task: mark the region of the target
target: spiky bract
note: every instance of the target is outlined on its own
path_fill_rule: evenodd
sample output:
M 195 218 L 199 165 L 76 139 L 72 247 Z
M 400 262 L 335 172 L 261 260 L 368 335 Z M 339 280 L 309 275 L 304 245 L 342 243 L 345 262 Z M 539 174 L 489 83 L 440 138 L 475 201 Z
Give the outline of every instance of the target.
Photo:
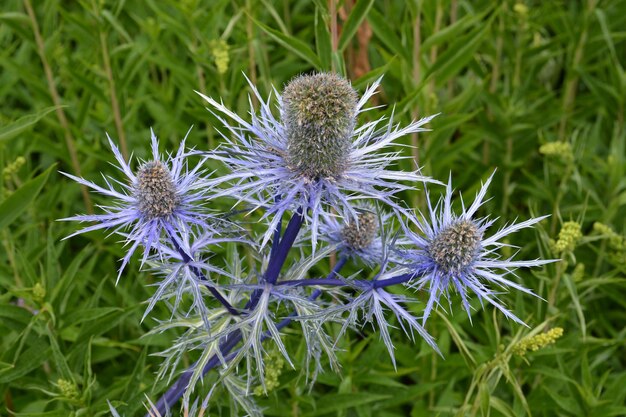
M 107 138 L 118 165 L 118 169 L 126 176 L 126 183 L 104 176 L 105 188 L 90 181 L 68 174 L 63 174 L 116 202 L 101 206 L 105 213 L 92 215 L 79 215 L 61 220 L 76 220 L 82 222 L 96 222 L 96 224 L 83 228 L 69 236 L 101 229 L 110 229 L 124 237 L 129 247 L 119 269 L 118 279 L 137 247 L 144 246 L 143 262 L 145 262 L 152 249 L 161 249 L 161 237 L 164 232 L 175 236 L 193 227 L 206 231 L 213 230 L 209 221 L 210 217 L 200 205 L 206 199 L 208 190 L 203 185 L 205 181 L 201 170 L 202 162 L 190 170 L 187 169 L 189 153 L 185 149 L 185 137 L 182 141 L 176 154 L 163 157 L 159 152 L 158 139 L 151 129 L 152 161 L 143 162 L 135 174 L 109 136 Z M 113 187 L 115 182 L 120 188 Z
M 515 261 L 511 258 L 501 259 L 497 252 L 499 248 L 510 245 L 499 241 L 504 237 L 521 229 L 527 228 L 541 221 L 544 217 L 533 218 L 523 222 L 510 224 L 487 237 L 486 232 L 495 221 L 487 218 L 474 218 L 477 211 L 483 204 L 488 187 L 493 177 L 493 173 L 479 191 L 472 205 L 466 208 L 464 204 L 460 215 L 456 215 L 452 210 L 452 192 L 451 179 L 447 185 L 445 195 L 434 208 L 428 199 L 428 214 L 411 219 L 421 233 L 416 233 L 404 224 L 404 230 L 411 244 L 396 251 L 400 262 L 414 277 L 408 284 L 418 290 L 426 289 L 430 294 L 423 316 L 423 321 L 427 319 L 442 295 L 446 295 L 450 302 L 449 293 L 450 289 L 459 293 L 465 310 L 471 320 L 470 293 L 475 294 L 481 302 L 486 301 L 493 305 L 511 319 L 519 323 L 524 324 L 520 319 L 507 309 L 496 297 L 501 292 L 493 286 L 503 289 L 513 288 L 535 296 L 532 291 L 507 278 L 510 274 L 515 275 L 516 268 L 538 266 L 553 261 L 545 260 Z
M 263 239 L 263 245 L 269 241 L 284 212 L 302 208 L 309 227 L 312 244 L 316 246 L 321 215 L 334 210 L 346 219 L 351 218 L 355 219 L 358 213 L 353 207 L 354 201 L 377 200 L 398 211 L 403 210 L 393 197 L 397 192 L 414 188 L 402 181 L 431 181 L 420 175 L 419 170 L 405 172 L 390 169 L 390 165 L 404 158 L 393 147 L 396 140 L 405 135 L 426 130 L 422 126 L 430 121 L 434 116 L 427 117 L 401 128 L 393 124 L 392 117 L 381 127 L 384 117 L 355 128 L 349 128 L 351 118 L 364 112 L 366 103 L 379 86 L 380 79 L 367 89 L 356 105 L 355 109 L 342 116 L 340 127 L 345 123 L 345 128 L 332 128 L 336 132 L 350 132 L 349 143 L 341 169 L 332 169 L 332 175 L 323 175 L 323 168 L 317 176 L 312 177 L 294 164 L 293 157 L 310 158 L 305 152 L 290 151 L 289 126 L 292 122 L 277 119 L 272 113 L 271 100 L 264 101 L 254 85 L 250 86 L 260 102 L 260 113 L 251 110 L 252 121 L 247 122 L 222 104 L 202 94 L 198 93 L 211 106 L 211 110 L 226 116 L 234 121 L 234 126 L 216 114 L 231 135 L 223 134 L 226 145 L 208 156 L 214 159 L 222 161 L 230 167 L 231 173 L 208 183 L 209 187 L 228 185 L 215 195 L 231 196 L 241 202 L 251 202 L 256 206 L 268 207 L 263 217 L 272 217 Z M 285 100 L 276 92 L 281 113 L 285 115 Z M 343 94 L 353 95 L 346 86 Z M 301 160 L 301 164 L 305 166 L 308 162 Z M 344 99 L 346 104 L 353 99 Z
M 351 327 L 362 327 L 366 324 L 376 324 L 380 332 L 380 336 L 387 348 L 391 360 L 395 367 L 395 351 L 389 330 L 392 326 L 388 321 L 386 310 L 390 311 L 391 315 L 395 316 L 397 322 L 411 340 L 415 341 L 416 332 L 430 347 L 440 354 L 441 353 L 434 339 L 425 329 L 419 321 L 415 314 L 407 309 L 406 306 L 417 301 L 407 297 L 390 293 L 385 288 L 376 286 L 376 282 L 381 282 L 394 277 L 396 271 L 392 268 L 388 269 L 388 259 L 383 259 L 380 265 L 381 270 L 372 281 L 352 281 L 351 284 L 358 295 L 349 298 L 345 304 L 339 306 L 329 307 L 321 311 L 315 317 L 321 323 L 332 321 L 336 321 L 342 324 L 337 340 Z

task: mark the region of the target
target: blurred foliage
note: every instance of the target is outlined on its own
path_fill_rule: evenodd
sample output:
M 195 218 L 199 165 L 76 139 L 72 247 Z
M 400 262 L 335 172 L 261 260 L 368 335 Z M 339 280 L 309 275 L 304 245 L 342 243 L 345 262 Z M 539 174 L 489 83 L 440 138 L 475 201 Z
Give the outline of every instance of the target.
M 470 196 L 494 169 L 499 169 L 484 215 L 500 218 L 499 223 L 551 213 L 540 229 L 519 234 L 511 244 L 520 247 L 521 256 L 563 259 L 541 271 L 521 271 L 519 279 L 547 301 L 521 295 L 505 296 L 529 328 L 512 325 L 490 309 L 476 311 L 472 325 L 456 305 L 452 314 L 438 314 L 429 321 L 428 330 L 437 338 L 445 360 L 419 342 L 414 345 L 398 331 L 395 336 L 398 366 L 394 370 L 377 335 L 365 329 L 340 343 L 341 374 L 326 372 L 310 392 L 298 372 L 284 367 L 268 396 L 259 396 L 268 416 L 612 416 L 626 415 L 626 223 L 626 131 L 623 118 L 626 95 L 626 1 L 443 1 L 361 0 L 328 1 L 216 0 L 62 1 L 4 0 L 0 8 L 0 164 L 4 170 L 0 190 L 0 415 L 39 416 L 107 416 L 107 398 L 126 416 L 142 415 L 144 394 L 155 401 L 167 383 L 153 383 L 160 358 L 149 355 L 167 347 L 176 333 L 143 337 L 155 324 L 154 320 L 140 321 L 154 277 L 130 267 L 116 287 L 116 267 L 124 249 L 101 232 L 64 240 L 78 226 L 55 221 L 105 202 L 95 195 L 84 197 L 79 186 L 60 175 L 58 169 L 97 180 L 101 171 L 112 173 L 105 131 L 138 157 L 148 155 L 149 128 L 153 126 L 165 149 L 173 150 L 192 124 L 189 143 L 200 149 L 216 147 L 220 142 L 217 120 L 205 110 L 194 89 L 218 98 L 245 115 L 249 91 L 244 73 L 266 94 L 301 72 L 335 70 L 349 76 L 358 90 L 384 73 L 382 88 L 373 105 L 398 104 L 371 111 L 367 118 L 390 113 L 402 123 L 422 115 L 441 112 L 428 133 L 405 139 L 425 173 L 442 180 L 452 173 L 457 189 Z M 514 356 L 518 342 L 562 327 L 563 335 L 555 344 Z M 228 401 L 211 406 L 216 415 L 229 415 Z M 425 204 L 423 192 L 404 197 L 420 208 Z M 302 339 L 290 337 L 290 351 L 302 353 Z M 214 208 L 228 211 L 228 201 Z

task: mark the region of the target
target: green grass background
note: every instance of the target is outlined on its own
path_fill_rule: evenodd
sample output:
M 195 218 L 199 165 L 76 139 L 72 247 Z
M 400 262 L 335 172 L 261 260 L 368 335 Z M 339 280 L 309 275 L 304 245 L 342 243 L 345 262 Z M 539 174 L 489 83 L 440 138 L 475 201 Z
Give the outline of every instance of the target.
M 399 368 L 395 372 L 377 335 L 366 327 L 361 334 L 351 333 L 340 345 L 341 374 L 326 372 L 309 392 L 299 372 L 283 368 L 279 387 L 258 399 L 269 416 L 626 416 L 626 224 L 626 132 L 624 122 L 626 91 L 626 1 L 498 1 L 451 0 L 419 2 L 398 0 L 292 1 L 248 0 L 29 1 L 3 0 L 0 9 L 0 197 L 0 416 L 106 416 L 108 398 L 127 416 L 142 415 L 144 394 L 155 401 L 166 386 L 153 380 L 161 359 L 150 355 L 167 347 L 176 333 L 141 338 L 156 324 L 152 319 L 139 323 L 154 277 L 139 271 L 136 260 L 115 287 L 116 269 L 124 248 L 101 232 L 62 241 L 79 226 L 55 221 L 107 202 L 92 194 L 85 200 L 79 186 L 58 173 L 61 169 L 97 181 L 101 172 L 113 173 L 105 131 L 139 157 L 148 156 L 150 126 L 161 139 L 162 150 L 173 150 L 192 124 L 189 143 L 203 150 L 218 145 L 217 124 L 193 89 L 221 99 L 245 116 L 249 91 L 243 73 L 252 78 L 264 95 L 302 72 L 335 70 L 349 76 L 358 90 L 385 74 L 375 105 L 395 104 L 395 118 L 404 123 L 423 115 L 442 112 L 430 125 L 434 131 L 406 139 L 426 174 L 445 180 L 451 171 L 457 188 L 468 198 L 497 167 L 490 200 L 481 214 L 500 218 L 498 225 L 535 215 L 552 214 L 536 229 L 513 236 L 509 243 L 520 246 L 519 258 L 563 258 L 546 268 L 520 272 L 520 280 L 547 301 L 516 294 L 503 296 L 514 312 L 530 325 L 528 329 L 512 324 L 488 307 L 475 313 L 471 324 L 455 302 L 452 315 L 435 314 L 427 325 L 446 357 L 440 358 L 422 342 L 411 343 L 398 328 L 394 333 Z M 554 344 L 521 357 L 509 353 L 522 336 L 562 326 L 565 335 Z M 563 222 L 580 223 L 583 237 L 564 252 L 553 249 Z M 296 331 L 288 330 L 290 350 L 298 358 L 303 349 Z M 211 415 L 230 415 L 229 403 L 223 397 L 212 406 Z M 557 141 L 564 150 L 554 156 L 539 152 L 541 146 Z M 403 196 L 417 207 L 424 207 L 423 192 Z M 365 116 L 371 118 L 392 112 L 388 105 Z M 167 318 L 165 307 L 156 312 Z

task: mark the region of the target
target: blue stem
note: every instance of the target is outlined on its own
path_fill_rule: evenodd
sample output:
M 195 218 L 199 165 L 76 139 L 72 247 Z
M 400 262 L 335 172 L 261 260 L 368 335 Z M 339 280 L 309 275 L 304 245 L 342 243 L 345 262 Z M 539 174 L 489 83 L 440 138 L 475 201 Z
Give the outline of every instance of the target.
M 348 257 L 341 257 L 334 267 L 330 274 L 328 275 L 327 279 L 332 279 L 332 277 L 338 274 L 343 267 L 347 263 Z M 292 311 L 289 315 L 278 323 L 276 327 L 280 330 L 290 324 L 293 318 L 297 315 L 297 311 Z M 322 294 L 322 290 L 316 288 L 311 294 L 308 298 L 311 302 L 317 298 Z M 266 338 L 271 336 L 269 332 L 265 332 L 262 337 L 262 340 L 265 340 Z
M 388 279 L 382 280 L 375 280 L 370 283 L 374 289 L 378 288 L 382 288 L 394 285 L 405 283 L 416 277 L 416 273 L 407 273 L 409 274 L 404 274 L 393 277 Z
M 288 254 L 295 241 L 303 223 L 304 217 L 302 208 L 299 208 L 290 220 L 278 247 L 275 252 L 270 258 L 264 277 L 267 282 L 273 285 L 276 281 Z
M 303 223 L 303 211 L 301 207 L 293 215 L 289 222 L 282 238 L 276 246 L 275 251 L 273 246 L 267 268 L 263 276 L 263 280 L 271 284 L 275 283 L 286 259 L 287 255 L 294 243 Z M 263 290 L 257 289 L 252 294 L 250 299 L 244 308 L 245 311 L 250 311 L 254 309 L 258 303 Z M 276 244 L 277 240 L 272 243 Z
M 312 279 L 290 280 L 278 282 L 276 285 L 281 286 L 295 286 L 299 287 L 312 286 L 346 286 L 352 284 L 355 286 L 366 288 L 370 287 L 373 288 L 382 288 L 394 285 L 406 283 L 415 277 L 415 274 L 411 273 L 409 274 L 404 274 L 383 280 L 354 280 L 348 283 L 344 280 L 335 278 L 322 278 Z
M 158 401 L 155 406 L 157 412 L 163 415 L 182 397 L 194 372 L 196 364 L 194 364 L 189 368 L 183 372 L 179 378 Z M 237 352 L 230 352 L 242 339 L 242 335 L 241 331 L 237 330 L 226 336 L 220 347 L 221 355 L 227 361 L 233 358 Z M 205 366 L 203 370 L 203 376 L 221 363 L 218 355 L 214 355 Z M 327 278 L 331 279 L 340 272 L 347 261 L 347 257 L 341 257 Z M 297 313 L 293 311 L 285 318 L 278 323 L 276 327 L 280 330 L 290 324 Z M 317 289 L 307 298 L 312 301 L 319 297 L 322 293 L 321 289 Z M 268 331 L 262 335 L 262 340 L 265 340 L 271 336 Z M 149 413 L 144 417 L 150 417 L 153 415 Z
M 272 245 L 270 254 L 270 258 L 273 258 L 275 255 L 275 253 L 278 248 L 282 231 L 282 221 L 283 213 L 281 213 L 280 217 L 277 223 L 272 242 Z M 280 195 L 279 195 L 275 197 L 275 204 L 279 203 L 281 199 Z
M 199 268 L 192 264 L 193 259 L 181 246 L 173 234 L 168 230 L 168 235 L 172 244 L 181 256 L 182 260 L 187 264 L 190 269 L 198 279 L 206 283 L 205 285 L 211 293 L 226 309 L 231 315 L 240 315 L 240 312 L 231 305 L 214 286 L 210 285 L 208 280 Z

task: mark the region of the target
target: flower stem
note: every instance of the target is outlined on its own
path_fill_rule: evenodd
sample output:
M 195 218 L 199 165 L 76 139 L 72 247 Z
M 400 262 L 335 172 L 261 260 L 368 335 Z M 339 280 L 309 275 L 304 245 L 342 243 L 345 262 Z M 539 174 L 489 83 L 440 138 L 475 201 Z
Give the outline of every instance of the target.
M 184 371 L 179 378 L 156 403 L 154 411 L 163 415 L 181 398 L 188 387 L 189 382 L 194 372 L 196 364 L 193 364 L 191 367 Z M 242 334 L 240 330 L 236 330 L 227 335 L 221 344 L 220 348 L 221 356 L 226 361 L 230 360 L 236 355 L 237 351 L 230 352 L 242 339 Z M 203 370 L 203 377 L 220 363 L 220 355 L 214 355 L 207 363 Z M 331 279 L 336 276 L 347 262 L 347 257 L 342 256 L 326 279 Z M 289 315 L 279 322 L 276 327 L 280 330 L 290 324 L 297 313 L 293 310 Z M 308 298 L 312 301 L 319 297 L 322 293 L 321 289 L 315 289 Z M 261 340 L 265 340 L 271 336 L 270 332 L 265 332 Z M 150 412 L 144 417 L 153 417 Z
M 280 232 L 278 228 L 275 234 L 269 262 L 263 278 L 267 282 L 271 284 L 275 283 L 289 251 L 293 245 L 303 223 L 303 211 L 301 207 L 293 215 L 288 224 L 282 239 L 279 242 Z M 258 289 L 253 292 L 251 297 L 243 310 L 250 311 L 255 308 L 261 296 L 262 290 Z
M 329 278 L 307 279 L 284 281 L 275 284 L 281 286 L 285 285 L 305 287 L 303 286 L 354 286 L 368 288 L 366 287 L 378 288 L 382 288 L 394 285 L 406 283 L 415 277 L 415 274 L 409 273 L 407 274 L 402 274 L 388 279 L 371 281 L 369 280 L 353 280 L 349 282 L 345 280 L 336 278 Z
M 274 257 L 279 245 L 282 231 L 282 214 L 281 212 L 280 218 L 277 223 L 275 228 L 274 235 L 272 242 L 271 250 L 270 254 L 270 258 Z M 279 195 L 275 197 L 275 204 L 279 203 L 281 199 L 280 195 Z
M 171 231 L 167 229 L 168 236 L 172 244 L 183 260 L 198 279 L 204 282 L 206 286 L 211 293 L 224 307 L 231 315 L 240 315 L 241 313 L 229 303 L 215 287 L 211 285 L 206 277 L 198 267 L 192 264 L 193 259 L 181 246 Z
M 288 254 L 302 226 L 304 217 L 302 208 L 299 208 L 293 215 L 289 222 L 279 245 L 274 254 L 270 259 L 268 266 L 264 275 L 265 280 L 270 284 L 274 284 L 276 281 Z

